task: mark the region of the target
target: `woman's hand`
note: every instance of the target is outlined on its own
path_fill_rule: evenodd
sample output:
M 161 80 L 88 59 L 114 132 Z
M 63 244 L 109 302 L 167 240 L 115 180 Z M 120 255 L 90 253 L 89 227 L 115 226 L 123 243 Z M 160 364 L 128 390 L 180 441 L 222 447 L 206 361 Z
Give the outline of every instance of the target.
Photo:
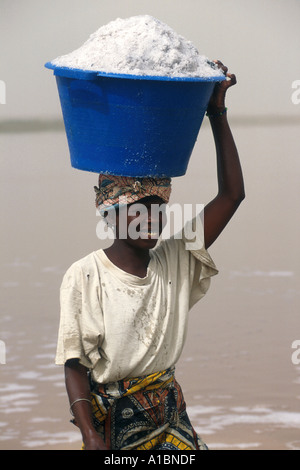
M 92 435 L 87 438 L 84 439 L 84 450 L 109 450 L 107 446 L 97 433 L 93 433 Z
M 220 82 L 216 83 L 213 93 L 209 102 L 207 110 L 208 114 L 212 114 L 220 112 L 224 110 L 225 106 L 225 97 L 227 89 L 236 84 L 237 83 L 236 76 L 233 74 L 228 73 L 228 69 L 222 62 L 218 60 L 219 61 L 214 61 L 218 66 L 219 68 L 223 70 L 224 74 L 227 78 L 227 79 Z

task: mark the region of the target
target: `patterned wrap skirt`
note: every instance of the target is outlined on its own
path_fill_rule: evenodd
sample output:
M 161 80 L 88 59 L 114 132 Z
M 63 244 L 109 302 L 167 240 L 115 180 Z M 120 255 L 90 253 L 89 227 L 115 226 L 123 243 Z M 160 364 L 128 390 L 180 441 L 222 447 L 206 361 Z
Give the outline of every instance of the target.
M 193 429 L 186 411 L 186 407 L 181 388 L 175 379 L 173 367 L 164 371 L 145 376 L 102 385 L 91 381 L 91 391 L 94 425 L 97 432 L 111 450 L 160 450 L 173 451 L 208 450 L 206 445 Z

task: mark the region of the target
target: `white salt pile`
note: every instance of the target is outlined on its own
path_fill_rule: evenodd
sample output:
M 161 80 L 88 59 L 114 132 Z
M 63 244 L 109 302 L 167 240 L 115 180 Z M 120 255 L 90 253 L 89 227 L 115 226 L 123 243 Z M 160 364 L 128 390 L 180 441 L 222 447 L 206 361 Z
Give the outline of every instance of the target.
M 178 34 L 167 25 L 148 15 L 140 15 L 124 19 L 117 19 L 100 28 L 79 48 L 69 54 L 61 56 L 52 61 L 53 65 L 84 70 L 91 70 L 112 73 L 135 75 L 145 75 L 175 77 L 213 77 L 222 76 L 222 72 L 204 56 L 200 54 L 193 44 Z

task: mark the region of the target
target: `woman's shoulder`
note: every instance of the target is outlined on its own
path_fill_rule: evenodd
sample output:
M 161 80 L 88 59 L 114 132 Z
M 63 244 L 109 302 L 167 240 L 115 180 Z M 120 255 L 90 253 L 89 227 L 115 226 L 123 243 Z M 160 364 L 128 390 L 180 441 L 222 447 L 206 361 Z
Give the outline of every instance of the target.
M 89 267 L 95 263 L 95 251 L 92 252 L 78 259 L 69 265 L 69 268 L 66 270 L 69 271 L 75 271 L 82 268 Z
M 63 277 L 63 285 L 65 285 L 72 283 L 81 284 L 82 275 L 87 276 L 92 275 L 97 268 L 96 263 L 96 252 L 94 251 L 86 255 L 72 263 L 66 271 Z

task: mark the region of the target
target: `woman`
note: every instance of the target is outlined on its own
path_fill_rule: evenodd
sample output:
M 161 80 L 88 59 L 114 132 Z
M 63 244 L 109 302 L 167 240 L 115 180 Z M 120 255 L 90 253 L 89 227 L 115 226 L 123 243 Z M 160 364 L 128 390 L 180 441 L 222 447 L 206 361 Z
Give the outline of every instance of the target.
M 157 239 L 165 225 L 161 210 L 153 221 L 152 206 L 168 202 L 171 189 L 170 179 L 126 178 L 100 175 L 96 198 L 96 204 L 114 230 L 115 236 L 113 244 L 107 250 L 99 250 L 73 264 L 66 273 L 61 288 L 61 318 L 56 363 L 65 365 L 66 386 L 75 423 L 80 428 L 85 450 L 128 449 L 142 450 L 159 449 L 182 450 L 208 449 L 190 424 L 181 390 L 174 376 L 175 365 L 182 351 L 186 334 L 188 313 L 191 307 L 204 296 L 209 287 L 210 279 L 217 271 L 207 249 L 217 238 L 233 215 L 244 197 L 243 177 L 236 147 L 228 124 L 225 97 L 227 89 L 236 83 L 235 75 L 227 73 L 227 67 L 218 61 L 228 79 L 216 85 L 207 110 L 216 146 L 218 179 L 218 194 L 204 209 L 204 225 L 197 224 L 200 216 L 189 222 L 179 237 L 172 237 L 157 244 Z M 187 233 L 196 233 L 198 247 L 188 248 Z M 136 203 L 143 204 L 145 215 L 137 220 Z

